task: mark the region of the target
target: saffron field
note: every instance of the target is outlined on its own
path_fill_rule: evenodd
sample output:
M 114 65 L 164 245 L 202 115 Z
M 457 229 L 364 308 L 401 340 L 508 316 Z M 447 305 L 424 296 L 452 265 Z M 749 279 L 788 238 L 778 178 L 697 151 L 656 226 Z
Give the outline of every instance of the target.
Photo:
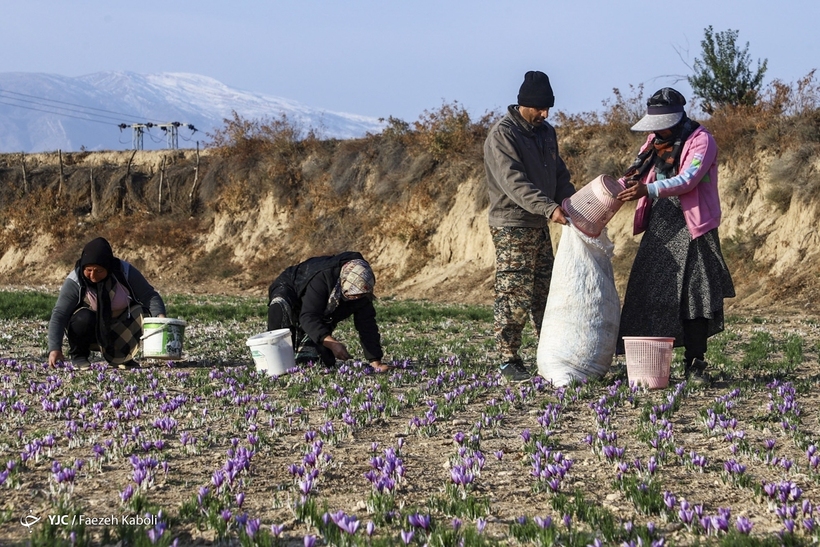
M 679 354 L 675 359 L 669 388 L 650 391 L 630 384 L 622 355 L 604 378 L 557 388 L 537 376 L 521 384 L 504 384 L 495 365 L 490 308 L 379 300 L 377 306 L 385 351 L 396 368 L 378 375 L 357 359 L 330 370 L 310 364 L 275 378 L 255 370 L 244 340 L 264 330 L 264 313 L 252 299 L 180 297 L 169 299 L 169 315 L 187 319 L 184 362 L 144 361 L 140 370 L 119 370 L 97 360 L 88 371 L 66 365 L 49 369 L 45 356 L 47 320 L 43 313 L 0 318 L 0 545 L 437 545 L 810 545 L 820 540 L 820 407 L 816 388 L 820 372 L 820 321 L 805 316 L 769 317 L 730 311 L 726 331 L 710 340 L 711 386 L 694 388 L 683 381 Z M 354 355 L 362 356 L 351 322 L 337 332 Z M 529 328 L 523 355 L 534 368 L 536 343 Z

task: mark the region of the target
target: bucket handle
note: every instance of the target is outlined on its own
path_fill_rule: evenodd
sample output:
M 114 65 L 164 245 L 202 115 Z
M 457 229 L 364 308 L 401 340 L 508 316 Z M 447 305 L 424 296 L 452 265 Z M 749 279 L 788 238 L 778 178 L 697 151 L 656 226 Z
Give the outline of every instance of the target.
M 155 329 L 150 332 L 140 337 L 140 340 L 144 340 L 149 337 L 155 335 L 155 334 L 163 332 L 162 329 Z

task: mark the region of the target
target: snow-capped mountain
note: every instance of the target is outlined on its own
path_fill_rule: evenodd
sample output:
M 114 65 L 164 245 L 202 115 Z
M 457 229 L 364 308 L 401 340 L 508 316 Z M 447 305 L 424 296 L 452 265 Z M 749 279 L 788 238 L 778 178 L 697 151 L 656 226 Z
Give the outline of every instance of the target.
M 224 126 L 224 120 L 232 118 L 235 111 L 243 120 L 277 120 L 284 114 L 294 126 L 305 131 L 312 129 L 322 138 L 355 138 L 380 131 L 384 125 L 374 118 L 317 109 L 283 98 L 231 88 L 212 78 L 188 73 L 165 73 L 145 75 L 128 72 L 100 72 L 78 77 L 31 73 L 0 73 L 0 153 L 25 152 L 96 150 L 122 150 L 135 148 L 135 126 L 142 131 L 142 148 L 148 150 L 169 148 L 170 125 L 175 123 L 178 148 L 190 148 L 207 143 L 210 139 L 207 135 Z

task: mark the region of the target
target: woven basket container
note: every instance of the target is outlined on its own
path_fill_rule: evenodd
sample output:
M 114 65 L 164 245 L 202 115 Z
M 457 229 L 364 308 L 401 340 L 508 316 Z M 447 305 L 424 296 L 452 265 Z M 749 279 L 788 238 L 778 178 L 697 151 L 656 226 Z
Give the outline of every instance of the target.
M 630 383 L 640 384 L 650 389 L 666 388 L 668 386 L 672 359 L 674 338 L 668 337 L 634 337 L 624 336 L 624 340 L 628 378 Z
M 619 183 L 612 177 L 608 175 L 600 175 L 571 196 L 563 200 L 561 207 L 572 221 L 573 225 L 586 235 L 592 237 L 598 237 L 606 225 L 623 204 L 614 197 L 622 190 Z

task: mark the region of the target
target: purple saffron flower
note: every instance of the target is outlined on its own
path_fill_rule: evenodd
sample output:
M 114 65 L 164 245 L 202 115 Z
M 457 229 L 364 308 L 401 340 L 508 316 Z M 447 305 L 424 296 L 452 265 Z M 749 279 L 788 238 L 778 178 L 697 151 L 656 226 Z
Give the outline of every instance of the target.
M 121 501 L 125 503 L 129 501 L 133 495 L 135 490 L 133 488 L 129 483 L 125 488 L 120 494 Z
M 408 520 L 411 526 L 415 528 L 421 528 L 426 531 L 430 529 L 431 520 L 429 515 L 422 515 L 418 513 L 408 515 Z
M 368 537 L 372 537 L 373 533 L 374 533 L 376 528 L 374 523 L 372 521 L 368 521 L 365 528 L 365 531 Z
M 313 488 L 313 480 L 309 478 L 305 479 L 306 480 L 299 481 L 299 488 L 301 493 L 306 496 L 312 492 Z
M 342 517 L 335 521 L 338 527 L 350 535 L 355 534 L 359 526 L 360 522 L 356 516 L 350 515 L 343 515 Z
M 245 525 L 245 531 L 248 536 L 252 539 L 257 534 L 260 528 L 260 519 L 248 519 Z
M 401 538 L 405 545 L 410 545 L 408 544 L 412 541 L 414 534 L 413 530 L 409 531 L 402 530 L 400 534 Z
M 476 520 L 476 528 L 479 533 L 483 533 L 484 530 L 486 526 L 487 522 L 486 520 L 480 517 Z
M 156 529 L 158 528 L 152 528 L 147 531 L 147 535 L 151 544 L 156 544 L 164 532 L 164 528 Z M 71 544 L 74 544 L 73 540 Z
M 544 517 L 537 516 L 533 518 L 535 522 L 541 529 L 549 529 L 552 525 L 552 520 L 550 516 Z
M 311 535 L 306 535 L 308 536 L 304 536 L 304 547 L 314 547 L 317 541 L 316 537 Z

